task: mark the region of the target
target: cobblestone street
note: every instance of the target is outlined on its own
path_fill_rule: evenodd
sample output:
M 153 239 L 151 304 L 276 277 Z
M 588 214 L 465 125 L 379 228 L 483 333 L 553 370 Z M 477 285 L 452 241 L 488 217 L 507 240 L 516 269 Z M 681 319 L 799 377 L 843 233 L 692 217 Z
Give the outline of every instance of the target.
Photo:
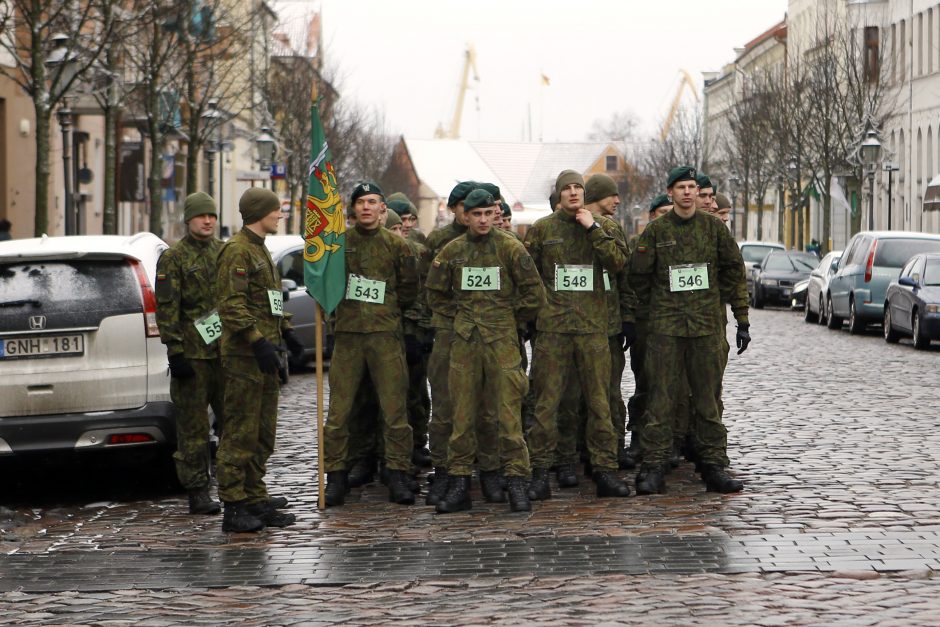
M 778 309 L 751 311 L 753 344 L 743 356 L 730 355 L 724 394 L 732 473 L 745 482 L 744 492 L 730 495 L 709 494 L 686 462 L 669 476 L 667 495 L 596 500 L 589 479 L 576 489 L 558 490 L 527 514 L 511 514 L 506 504 L 485 504 L 475 488 L 472 511 L 438 516 L 431 507 L 391 505 L 378 482 L 352 492 L 344 508 L 317 511 L 313 373 L 296 374 L 282 393 L 277 449 L 269 465 L 268 484 L 272 494 L 288 496 L 298 524 L 253 535 L 223 535 L 219 517 L 188 517 L 184 495 L 153 491 L 144 498 L 114 498 L 103 485 L 81 503 L 62 496 L 62 506 L 20 491 L 0 509 L 0 621 L 4 624 L 315 624 L 328 622 L 450 624 L 541 622 L 545 624 L 939 624 L 940 610 L 936 573 L 940 568 L 940 439 L 936 415 L 938 347 L 916 352 L 908 341 L 888 346 L 874 330 L 861 337 L 802 322 L 802 315 Z M 634 387 L 629 371 L 624 380 L 625 396 Z

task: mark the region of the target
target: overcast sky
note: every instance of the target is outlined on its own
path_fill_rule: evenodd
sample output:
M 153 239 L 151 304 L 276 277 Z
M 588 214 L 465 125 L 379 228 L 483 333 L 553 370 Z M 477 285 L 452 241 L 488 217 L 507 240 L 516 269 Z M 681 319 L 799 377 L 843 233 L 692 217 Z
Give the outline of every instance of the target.
M 788 0 L 395 0 L 280 0 L 274 4 L 286 20 L 318 10 L 322 12 L 326 62 L 339 68 L 341 95 L 383 111 L 390 131 L 416 138 L 431 138 L 439 122 L 448 127 L 455 105 L 466 46 L 471 43 L 476 50 L 479 81 L 470 80 L 461 127 L 461 138 L 515 142 L 527 139 L 531 120 L 532 139 L 550 141 L 585 141 L 595 119 L 606 119 L 616 112 L 632 111 L 648 133 L 659 127 L 677 92 L 681 68 L 689 71 L 701 91 L 702 72 L 715 71 L 734 59 L 734 51 L 784 18 Z M 550 79 L 545 87 L 541 75 Z

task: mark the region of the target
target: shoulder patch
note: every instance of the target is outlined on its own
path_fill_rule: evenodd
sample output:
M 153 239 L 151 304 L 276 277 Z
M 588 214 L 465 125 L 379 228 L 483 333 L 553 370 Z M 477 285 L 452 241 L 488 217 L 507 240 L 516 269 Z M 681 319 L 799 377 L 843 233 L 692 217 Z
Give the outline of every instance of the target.
M 532 257 L 528 254 L 520 255 L 520 265 L 523 270 L 529 271 L 533 269 L 534 265 Z
M 164 281 L 167 279 L 167 275 L 164 273 L 157 273 L 156 278 L 157 281 Z
M 647 252 L 647 248 L 648 247 L 640 245 L 642 246 L 637 246 L 636 251 L 636 252 L 641 253 L 645 253 Z
M 235 267 L 234 269 L 234 273 L 239 276 L 246 276 L 247 272 L 246 268 L 244 267 Z
M 436 258 L 432 263 L 433 267 L 437 268 L 440 267 L 441 263 Z

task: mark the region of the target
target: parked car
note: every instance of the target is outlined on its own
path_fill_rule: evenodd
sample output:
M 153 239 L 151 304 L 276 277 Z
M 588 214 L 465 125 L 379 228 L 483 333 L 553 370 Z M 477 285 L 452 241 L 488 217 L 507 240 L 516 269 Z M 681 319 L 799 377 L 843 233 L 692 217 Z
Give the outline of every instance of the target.
M 924 252 L 940 252 L 940 235 L 916 232 L 894 231 L 868 231 L 856 234 L 849 242 L 836 270 L 830 281 L 826 299 L 827 325 L 829 329 L 841 329 L 844 319 L 848 319 L 849 331 L 854 334 L 862 333 L 869 324 L 883 323 L 885 298 L 888 284 L 898 276 L 900 270 L 913 255 Z
M 809 282 L 809 279 L 805 279 L 796 283 L 792 288 L 790 305 L 791 309 L 798 310 L 805 308 L 806 295 Z
M 808 322 L 818 322 L 823 325 L 826 320 L 826 314 L 825 295 L 827 294 L 829 282 L 837 267 L 842 254 L 842 250 L 832 251 L 825 255 L 816 268 L 812 271 L 808 280 L 804 305 L 804 320 Z
M 917 254 L 908 261 L 902 269 L 898 278 L 890 283 L 887 289 L 884 312 L 884 337 L 886 342 L 893 343 L 898 342 L 901 336 L 912 336 L 915 349 L 924 349 L 929 347 L 931 341 L 940 339 L 940 253 Z
M 32 453 L 124 450 L 130 457 L 152 459 L 145 451 L 157 452 L 170 470 L 176 441 L 174 411 L 171 401 L 166 348 L 160 341 L 155 315 L 156 303 L 152 287 L 158 258 L 167 245 L 154 234 L 140 233 L 133 236 L 90 236 L 48 237 L 0 242 L 0 427 L 0 456 L 19 456 Z
M 315 334 L 315 301 L 306 291 L 304 281 L 304 262 L 303 257 L 304 241 L 301 235 L 270 235 L 265 238 L 265 243 L 280 273 L 285 294 L 284 299 L 284 310 L 292 314 L 291 321 L 300 341 L 304 346 L 303 358 L 296 360 L 291 356 L 291 365 L 297 367 L 315 360 L 316 355 Z M 327 337 L 325 320 L 323 321 L 324 359 L 328 359 L 332 352 L 332 337 Z
M 745 241 L 738 244 L 744 261 L 746 274 L 747 290 L 750 298 L 753 293 L 753 271 L 764 259 L 771 251 L 778 250 L 786 250 L 782 244 L 769 242 L 755 241 Z
M 766 304 L 784 304 L 789 305 L 794 285 L 801 280 L 806 279 L 818 263 L 818 259 L 813 253 L 774 250 L 769 253 L 753 271 L 753 286 L 751 296 L 751 305 L 759 310 Z

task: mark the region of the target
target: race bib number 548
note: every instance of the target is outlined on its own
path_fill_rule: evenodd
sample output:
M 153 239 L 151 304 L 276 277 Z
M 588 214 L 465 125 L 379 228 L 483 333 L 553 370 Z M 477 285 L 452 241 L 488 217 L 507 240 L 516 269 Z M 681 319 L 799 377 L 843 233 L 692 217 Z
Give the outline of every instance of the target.
M 555 269 L 555 278 L 554 287 L 555 291 L 593 291 L 594 287 L 594 271 L 593 266 L 587 265 L 557 265 Z

